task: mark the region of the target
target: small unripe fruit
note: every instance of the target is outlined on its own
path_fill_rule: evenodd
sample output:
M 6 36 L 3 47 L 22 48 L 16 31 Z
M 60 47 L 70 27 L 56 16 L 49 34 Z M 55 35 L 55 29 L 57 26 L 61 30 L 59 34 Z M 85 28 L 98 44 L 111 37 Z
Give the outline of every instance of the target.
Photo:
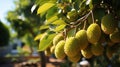
M 72 57 L 68 57 L 68 58 L 70 61 L 75 63 L 79 61 L 81 57 L 81 54 L 79 52 L 76 56 Z
M 64 48 L 65 42 L 66 41 L 63 40 L 59 41 L 55 48 L 55 54 L 56 58 L 60 59 L 64 59 L 66 55 L 64 51 Z
M 53 39 L 53 44 L 54 46 L 57 45 L 58 42 L 64 39 L 64 38 L 62 34 L 60 34 L 56 35 Z
M 113 15 L 112 14 L 108 14 L 104 16 L 101 21 L 101 28 L 104 33 L 109 34 L 113 33 L 115 31 L 116 27 L 116 22 Z
M 77 20 L 78 16 L 78 14 L 76 10 L 73 10 L 67 13 L 67 18 L 72 22 Z
M 110 60 L 112 58 L 114 53 L 115 53 L 114 49 L 111 48 L 113 47 L 107 47 L 106 51 L 106 55 Z
M 114 33 L 110 34 L 110 40 L 114 43 L 120 43 L 120 31 L 115 31 Z
M 74 37 L 69 37 L 66 41 L 64 48 L 64 50 L 67 56 L 72 57 L 76 55 L 77 55 L 78 51 L 79 51 L 79 47 L 77 39 Z
M 102 55 L 104 50 L 104 47 L 99 43 L 95 43 L 97 44 L 92 44 L 91 46 L 91 50 L 93 54 L 93 55 L 98 56 Z
M 81 49 L 81 53 L 83 56 L 84 57 L 88 59 L 92 57 L 93 55 L 91 51 L 91 49 L 89 45 L 88 47 L 82 50 Z
M 101 30 L 98 24 L 94 23 L 90 25 L 87 30 L 87 37 L 89 42 L 93 44 L 95 43 L 100 39 L 101 35 Z
M 50 52 L 53 53 L 54 53 L 55 48 L 54 44 L 50 49 Z
M 78 39 L 78 43 L 80 47 L 80 50 L 85 49 L 88 45 L 88 41 L 87 37 L 86 30 L 81 30 L 77 32 L 75 37 Z

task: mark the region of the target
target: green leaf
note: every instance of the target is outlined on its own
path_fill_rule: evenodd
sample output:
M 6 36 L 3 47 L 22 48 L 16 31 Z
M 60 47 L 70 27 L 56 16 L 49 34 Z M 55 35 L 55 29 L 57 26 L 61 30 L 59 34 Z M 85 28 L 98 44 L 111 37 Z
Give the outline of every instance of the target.
M 51 18 L 47 19 L 46 23 L 44 24 L 51 24 L 49 23 L 53 22 L 58 19 L 58 16 L 52 16 Z
M 76 32 L 76 28 L 75 28 L 71 29 L 71 30 L 67 32 L 67 36 L 68 38 L 74 36 L 75 36 Z
M 64 29 L 66 25 L 59 25 L 61 26 L 57 26 L 55 29 L 56 32 L 58 32 Z
M 48 29 L 50 27 L 47 25 L 42 25 L 41 27 L 40 25 L 40 30 Z
M 47 32 L 41 37 L 39 45 L 39 51 L 43 51 L 48 47 L 51 45 L 53 39 L 56 34 L 52 32 Z
M 36 3 L 38 5 L 42 5 L 47 2 L 56 3 L 58 1 L 56 0 L 36 0 L 35 4 Z
M 46 19 L 52 18 L 50 17 L 54 16 L 58 14 L 58 7 L 54 6 L 55 7 L 50 8 L 48 12 L 47 10 Z
M 93 5 L 92 0 L 89 2 L 89 6 L 91 10 L 93 9 Z
M 37 41 L 35 40 L 40 40 L 40 38 L 44 35 L 42 34 L 37 34 L 39 35 L 35 36 L 34 40 Z
M 40 14 L 47 11 L 49 9 L 55 5 L 54 3 L 46 3 L 44 4 L 38 8 L 37 13 L 38 14 Z
M 65 21 L 61 19 L 59 19 L 55 21 L 51 24 L 59 25 L 64 24 L 66 25 Z

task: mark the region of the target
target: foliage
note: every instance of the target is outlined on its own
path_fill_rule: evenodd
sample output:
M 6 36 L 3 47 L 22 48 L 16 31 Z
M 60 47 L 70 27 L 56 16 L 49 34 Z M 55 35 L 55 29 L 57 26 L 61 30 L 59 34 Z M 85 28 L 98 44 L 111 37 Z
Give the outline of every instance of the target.
M 8 28 L 0 21 L 0 47 L 2 47 L 8 45 L 10 36 Z
M 96 23 L 100 27 L 101 31 L 101 32 L 98 33 L 102 33 L 101 34 L 99 39 L 93 43 L 90 43 L 89 41 L 89 46 L 94 45 L 97 43 L 99 43 L 104 47 L 103 56 L 106 56 L 107 50 L 105 49 L 109 47 L 111 48 L 115 46 L 119 47 L 115 49 L 120 49 L 119 48 L 120 44 L 120 41 L 116 43 L 112 43 L 112 42 L 109 37 L 111 33 L 107 34 L 105 32 L 106 30 L 110 31 L 112 30 L 108 28 L 115 28 L 114 31 L 112 31 L 113 34 L 115 30 L 120 31 L 120 25 L 119 27 L 120 21 L 120 10 L 119 5 L 120 7 L 120 1 L 118 0 L 37 0 L 36 3 L 37 7 L 38 5 L 39 7 L 37 11 L 37 15 L 38 13 L 42 19 L 43 17 L 44 23 L 40 28 L 39 30 L 43 32 L 44 33 L 38 34 L 35 39 L 35 40 L 40 39 L 40 43 L 42 41 L 42 43 L 38 44 L 40 45 L 39 50 L 39 51 L 43 51 L 45 50 L 50 47 L 49 43 L 51 43 L 53 37 L 49 39 L 47 37 L 43 37 L 46 32 L 49 31 L 54 32 L 54 34 L 57 34 L 62 33 L 64 37 L 64 40 L 69 39 L 70 36 L 75 37 L 76 32 L 83 29 L 87 31 L 88 28 L 91 24 Z M 105 21 L 109 21 L 108 19 L 110 19 L 108 16 L 107 19 L 102 19 L 104 18 L 103 17 L 110 14 L 112 14 L 112 19 L 110 20 L 114 21 L 110 24 L 116 24 L 116 26 L 109 25 L 109 22 L 105 22 Z M 91 33 L 96 34 L 95 30 L 93 29 Z M 54 35 L 52 34 L 47 34 L 48 37 Z M 112 57 L 114 53 L 117 53 L 117 50 L 112 54 Z M 106 58 L 110 60 L 111 60 L 111 58 L 105 57 Z M 92 36 L 88 34 L 87 34 L 87 36 Z M 48 44 L 45 45 L 45 43 L 46 43 Z M 42 35 L 43 34 L 43 36 L 39 36 Z M 43 41 L 43 39 L 44 40 L 44 44 Z M 109 45 L 112 44 L 112 46 Z M 101 28 L 102 25 L 102 30 Z M 44 49 L 45 47 L 46 49 Z
M 34 38 L 37 32 L 38 33 L 40 32 L 36 30 L 43 24 L 40 22 L 40 18 L 37 14 L 36 16 L 37 10 L 36 9 L 32 12 L 31 13 L 31 8 L 33 5 L 35 1 L 33 0 L 16 0 L 18 1 L 14 1 L 16 7 L 12 10 L 10 11 L 8 11 L 8 13 L 6 17 L 6 18 L 8 21 L 9 22 L 10 22 L 12 29 L 17 33 L 17 37 L 20 38 L 21 38 L 22 41 L 32 46 L 34 44 L 35 45 L 36 44 L 34 40 Z
M 40 22 L 40 17 L 35 15 L 36 14 L 35 10 L 32 14 L 31 12 L 31 8 L 33 4 L 34 1 L 32 0 L 18 0 L 20 1 L 15 1 L 16 7 L 16 8 L 11 11 L 9 11 L 6 17 L 7 19 L 11 24 L 14 29 L 14 30 L 18 32 L 18 36 L 20 37 L 25 35 L 26 33 L 30 33 L 35 36 L 36 29 L 34 29 L 39 27 L 41 23 Z

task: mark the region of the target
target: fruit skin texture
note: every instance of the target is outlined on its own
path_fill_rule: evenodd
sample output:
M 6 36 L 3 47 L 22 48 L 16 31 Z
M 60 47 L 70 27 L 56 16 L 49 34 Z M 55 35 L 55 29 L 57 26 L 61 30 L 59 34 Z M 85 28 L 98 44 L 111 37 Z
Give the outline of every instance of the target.
M 113 15 L 112 14 L 108 14 L 104 16 L 101 21 L 101 27 L 102 31 L 106 34 L 110 34 L 114 32 L 116 28 L 116 22 Z
M 61 34 L 56 35 L 53 39 L 53 44 L 54 46 L 57 45 L 57 44 L 59 41 L 64 39 L 63 35 Z
M 120 43 L 120 31 L 115 31 L 114 33 L 110 34 L 110 40 L 114 43 Z
M 55 46 L 54 45 L 50 48 L 50 52 L 53 53 L 54 53 L 55 49 Z
M 98 56 L 102 55 L 104 50 L 104 47 L 99 43 L 95 43 L 97 44 L 92 44 L 91 46 L 91 50 L 93 54 L 93 55 Z
M 64 51 L 64 48 L 65 42 L 66 41 L 63 40 L 59 41 L 55 48 L 55 54 L 56 58 L 60 59 L 64 59 L 66 55 Z
M 76 21 L 77 17 L 78 19 L 78 14 L 76 10 L 73 10 L 67 13 L 67 17 L 71 22 Z
M 98 24 L 94 23 L 90 25 L 87 30 L 87 37 L 89 42 L 93 44 L 95 43 L 100 39 L 101 35 L 101 30 Z
M 81 30 L 77 32 L 75 37 L 78 39 L 79 47 L 80 45 L 80 50 L 85 49 L 88 45 L 87 35 L 86 30 Z
M 69 37 L 66 41 L 64 48 L 65 54 L 69 57 L 74 57 L 76 54 L 77 56 L 77 54 L 79 51 L 79 45 L 77 39 L 74 37 Z
M 91 49 L 89 45 L 88 47 L 82 50 L 81 49 L 81 53 L 83 56 L 84 57 L 88 59 L 92 57 L 93 55 L 91 51 Z
M 70 61 L 75 63 L 79 61 L 81 57 L 81 54 L 79 53 L 73 57 L 68 57 L 68 58 Z

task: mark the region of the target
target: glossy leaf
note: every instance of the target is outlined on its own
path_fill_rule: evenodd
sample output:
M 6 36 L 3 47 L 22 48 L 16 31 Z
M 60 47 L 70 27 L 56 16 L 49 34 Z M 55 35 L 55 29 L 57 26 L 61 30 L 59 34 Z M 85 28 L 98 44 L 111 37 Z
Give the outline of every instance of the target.
M 56 32 L 58 32 L 64 29 L 66 25 L 59 25 L 61 26 L 57 26 L 55 29 Z
M 38 8 L 37 13 L 38 14 L 40 14 L 47 11 L 49 9 L 55 5 L 54 3 L 46 3 L 44 4 Z
M 66 24 L 64 20 L 60 19 L 55 21 L 51 24 L 53 24 L 57 25 Z
M 47 32 L 41 37 L 39 45 L 39 51 L 44 51 L 47 47 L 51 45 L 53 39 L 56 34 L 52 32 Z
M 44 34 L 39 34 L 34 38 L 35 42 L 36 40 L 40 40 L 40 39 L 43 35 Z
M 40 30 L 48 29 L 50 27 L 47 25 L 42 25 L 41 27 L 40 25 Z
M 58 11 L 58 8 L 56 7 L 52 7 L 52 9 L 51 7 L 49 11 L 47 11 L 46 18 L 47 19 L 51 18 L 51 16 L 57 15 Z
M 70 37 L 75 36 L 76 30 L 76 28 L 75 28 L 71 29 L 71 30 L 67 32 L 67 37 Z
M 51 18 L 47 19 L 46 23 L 44 24 L 51 24 L 49 23 L 53 22 L 59 18 L 56 16 L 52 16 Z

